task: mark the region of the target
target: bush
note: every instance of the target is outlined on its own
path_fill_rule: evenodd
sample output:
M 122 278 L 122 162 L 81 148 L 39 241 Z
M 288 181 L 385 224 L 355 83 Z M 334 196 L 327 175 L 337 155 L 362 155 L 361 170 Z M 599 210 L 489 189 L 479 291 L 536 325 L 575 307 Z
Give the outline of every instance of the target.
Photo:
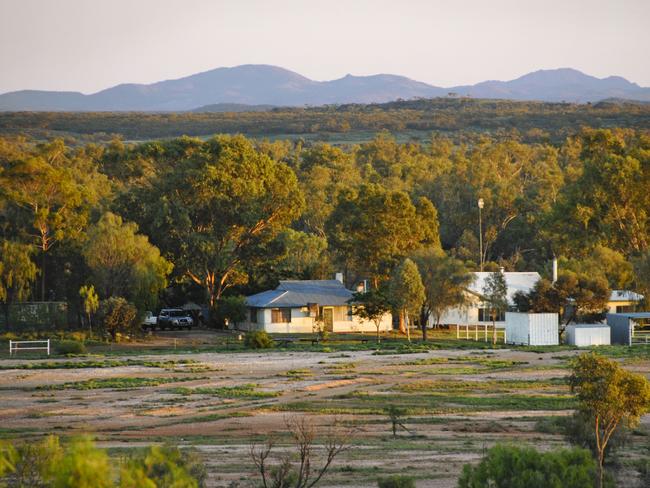
M 101 301 L 98 313 L 98 320 L 101 327 L 110 335 L 113 340 L 117 339 L 118 335 L 134 335 L 140 332 L 139 323 L 135 306 L 121 297 L 111 297 L 111 298 Z
M 246 333 L 245 338 L 245 345 L 250 348 L 257 349 L 261 349 L 272 348 L 274 345 L 273 340 L 266 331 L 261 330 L 259 331 L 253 331 Z
M 244 296 L 229 296 L 221 298 L 217 303 L 216 306 L 211 312 L 211 325 L 218 328 L 225 328 L 227 322 L 232 329 L 232 325 L 236 325 L 246 320 L 247 308 L 245 298 Z
M 153 486 L 163 488 L 169 487 L 198 488 L 204 487 L 207 476 L 207 472 L 205 466 L 201 461 L 196 452 L 192 450 L 181 450 L 176 447 L 166 445 L 164 446 L 153 446 L 133 456 L 122 466 L 120 476 L 120 486 L 127 488 L 139 488 L 145 486 Z
M 597 468 L 596 463 L 587 450 L 578 448 L 557 450 L 543 453 L 531 448 L 521 448 L 513 446 L 496 445 L 488 451 L 487 455 L 477 466 L 465 465 L 458 483 L 458 488 L 471 488 L 481 486 L 513 487 L 540 488 L 558 487 L 569 488 L 593 488 L 597 478 Z
M 86 349 L 84 343 L 78 341 L 70 340 L 64 340 L 57 343 L 56 348 L 56 352 L 63 355 L 72 354 L 82 354 L 86 353 Z
M 378 479 L 378 488 L 414 488 L 416 487 L 414 478 L 409 476 L 396 475 L 385 478 Z

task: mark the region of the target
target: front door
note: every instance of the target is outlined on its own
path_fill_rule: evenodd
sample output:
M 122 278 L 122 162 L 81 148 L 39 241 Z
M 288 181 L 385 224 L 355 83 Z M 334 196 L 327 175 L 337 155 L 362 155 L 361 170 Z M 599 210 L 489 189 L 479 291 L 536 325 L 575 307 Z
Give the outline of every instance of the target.
M 325 331 L 329 332 L 333 332 L 333 308 L 331 307 L 324 307 L 323 310 L 323 317 L 324 327 Z

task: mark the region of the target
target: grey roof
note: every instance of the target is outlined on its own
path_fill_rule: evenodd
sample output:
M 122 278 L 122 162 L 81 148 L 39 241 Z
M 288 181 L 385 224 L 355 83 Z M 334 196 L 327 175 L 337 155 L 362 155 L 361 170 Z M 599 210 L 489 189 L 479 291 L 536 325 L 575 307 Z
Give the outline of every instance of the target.
M 610 302 L 624 301 L 639 301 L 643 300 L 644 296 L 633 291 L 627 290 L 612 290 L 610 297 Z
M 598 323 L 590 323 L 586 324 L 571 324 L 566 327 L 569 328 L 588 329 L 591 328 L 610 328 L 610 326 L 606 324 Z
M 632 319 L 650 319 L 650 312 L 630 312 L 628 313 L 615 313 L 607 314 L 607 316 L 621 316 L 626 317 Z
M 347 305 L 348 300 L 352 297 L 352 292 L 344 287 L 344 286 L 339 280 L 295 280 L 291 281 L 281 281 L 276 289 L 266 291 L 250 296 L 246 298 L 247 305 L 253 307 L 265 308 L 278 307 L 288 307 L 292 308 L 303 307 L 310 303 L 316 303 L 322 306 L 338 306 Z

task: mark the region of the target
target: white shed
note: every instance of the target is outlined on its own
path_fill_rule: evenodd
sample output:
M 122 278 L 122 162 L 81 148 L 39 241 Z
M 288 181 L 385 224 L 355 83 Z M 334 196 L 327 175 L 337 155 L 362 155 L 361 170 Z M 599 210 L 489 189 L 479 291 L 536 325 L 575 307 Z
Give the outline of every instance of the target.
M 600 345 L 611 345 L 611 330 L 609 326 L 604 324 L 574 324 L 566 327 L 566 344 L 573 345 L 580 347 L 584 347 Z
M 506 312 L 505 317 L 506 342 L 510 344 L 531 345 L 559 345 L 559 338 L 558 314 L 552 313 L 528 313 Z

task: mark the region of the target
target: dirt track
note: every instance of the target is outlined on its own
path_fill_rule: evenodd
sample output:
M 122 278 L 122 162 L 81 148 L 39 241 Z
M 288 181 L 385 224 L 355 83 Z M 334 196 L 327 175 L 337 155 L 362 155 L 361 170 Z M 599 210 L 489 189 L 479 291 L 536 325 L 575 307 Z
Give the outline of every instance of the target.
M 232 481 L 245 485 L 251 477 L 252 465 L 248 457 L 250 444 L 272 435 L 287 440 L 286 421 L 293 416 L 307 415 L 323 433 L 338 422 L 340 429 L 354 429 L 354 447 L 337 459 L 330 475 L 320 486 L 376 486 L 377 476 L 405 472 L 418 477 L 418 487 L 453 487 L 464 463 L 478 460 L 486 448 L 498 441 L 530 442 L 540 449 L 565 444 L 561 436 L 535 432 L 536 419 L 571 414 L 570 408 L 562 408 L 569 391 L 560 379 L 568 373 L 565 359 L 574 352 L 544 354 L 505 350 L 491 352 L 442 350 L 427 353 L 392 355 L 373 355 L 371 351 L 336 353 L 295 352 L 211 353 L 127 356 L 142 361 L 193 361 L 166 367 L 134 365 L 99 368 L 59 369 L 0 369 L 0 432 L 6 437 L 30 437 L 48 433 L 63 434 L 94 433 L 102 446 L 129 447 L 165 440 L 184 445 L 194 445 L 204 453 L 211 472 L 210 486 L 228 486 Z M 159 385 L 81 390 L 72 388 L 47 390 L 67 383 L 109 379 L 138 378 L 169 381 Z M 383 408 L 392 402 L 409 409 L 402 420 L 406 427 L 393 439 Z M 649 374 L 650 359 L 632 363 L 630 368 Z M 2 360 L 0 365 L 4 368 L 38 361 L 30 360 Z M 548 408 L 535 402 L 548 400 Z M 105 360 L 128 359 L 117 355 Z M 630 451 L 634 456 L 638 448 L 633 444 Z M 88 358 L 62 360 L 70 363 Z M 243 385 L 256 385 L 242 392 Z M 498 361 L 512 361 L 504 366 Z M 644 418 L 645 429 L 650 419 Z

